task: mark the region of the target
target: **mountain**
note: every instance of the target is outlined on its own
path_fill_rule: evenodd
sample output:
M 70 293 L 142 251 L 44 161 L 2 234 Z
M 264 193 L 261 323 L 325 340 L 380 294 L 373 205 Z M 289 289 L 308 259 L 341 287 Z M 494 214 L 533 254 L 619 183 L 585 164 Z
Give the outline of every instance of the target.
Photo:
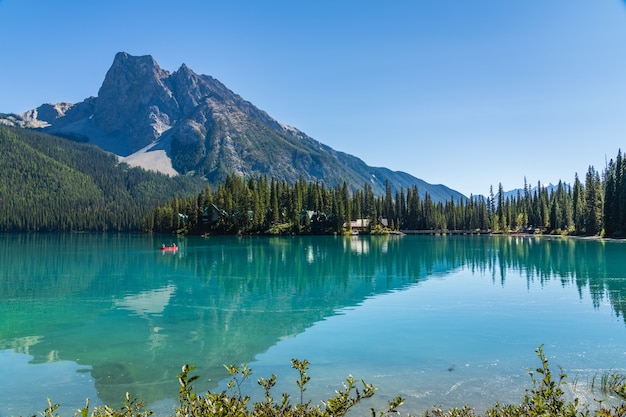
M 466 199 L 462 194 L 443 185 L 433 185 L 403 172 L 369 166 L 357 157 L 332 149 L 295 128 L 281 124 L 210 76 L 196 74 L 184 64 L 174 73 L 161 69 L 152 56 L 134 56 L 121 52 L 115 56 L 96 97 L 90 97 L 79 103 L 46 104 L 19 115 L 5 115 L 1 120 L 6 124 L 42 129 L 46 132 L 81 142 L 88 142 L 116 154 L 124 162 L 171 175 L 188 174 L 204 177 L 211 183 L 222 182 L 228 173 L 251 176 L 265 175 L 292 183 L 301 177 L 306 181 L 322 181 L 331 187 L 345 182 L 353 189 L 360 188 L 369 183 L 376 194 L 384 194 L 387 180 L 393 190 L 417 186 L 423 198 L 427 191 L 434 201 Z

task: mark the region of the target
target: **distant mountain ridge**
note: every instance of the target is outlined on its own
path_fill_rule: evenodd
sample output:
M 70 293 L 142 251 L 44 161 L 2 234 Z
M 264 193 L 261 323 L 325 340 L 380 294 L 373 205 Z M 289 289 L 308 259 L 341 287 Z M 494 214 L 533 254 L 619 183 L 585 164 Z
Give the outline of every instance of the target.
M 558 185 L 550 184 L 544 184 L 532 186 L 527 187 L 529 193 L 533 194 L 541 189 L 545 189 L 550 194 L 554 192 L 558 189 Z M 515 198 L 519 195 L 523 197 L 525 193 L 524 188 L 519 188 L 511 190 L 504 192 L 504 198 L 511 198 L 509 199 Z M 562 186 L 567 190 L 571 190 L 571 185 L 567 183 L 562 183 Z M 496 197 L 498 195 L 496 192 Z
M 222 182 L 229 173 L 253 177 L 264 175 L 292 183 L 301 177 L 306 181 L 321 181 L 331 187 L 346 182 L 354 190 L 369 183 L 376 194 L 384 193 L 387 180 L 393 190 L 417 186 L 422 197 L 428 192 L 434 201 L 463 200 L 466 196 L 443 185 L 432 185 L 407 173 L 369 166 L 357 157 L 332 149 L 295 128 L 281 124 L 210 76 L 196 74 L 184 64 L 174 73 L 161 69 L 151 56 L 134 56 L 121 52 L 116 55 L 96 97 L 90 97 L 79 103 L 45 104 L 19 115 L 4 115 L 0 121 L 9 125 L 41 129 L 48 133 L 96 145 L 119 156 L 123 162 L 171 175 L 187 174 L 205 177 L 212 183 Z

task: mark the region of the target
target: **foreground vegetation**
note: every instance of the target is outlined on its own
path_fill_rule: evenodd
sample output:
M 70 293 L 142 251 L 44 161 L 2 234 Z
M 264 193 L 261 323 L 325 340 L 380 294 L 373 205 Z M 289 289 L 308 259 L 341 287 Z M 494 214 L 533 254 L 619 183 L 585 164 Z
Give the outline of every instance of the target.
M 273 396 L 272 390 L 276 383 L 276 376 L 258 379 L 258 383 L 264 391 L 264 400 L 252 403 L 249 396 L 242 393 L 242 383 L 252 375 L 252 370 L 246 366 L 225 366 L 231 376 L 227 391 L 199 394 L 194 391 L 193 382 L 199 378 L 190 374 L 195 368 L 186 364 L 178 375 L 180 385 L 179 404 L 174 413 L 174 417 L 245 417 L 249 416 L 284 417 L 343 417 L 363 401 L 374 396 L 376 390 L 374 386 L 363 381 L 359 384 L 351 375 L 343 382 L 343 388 L 336 391 L 334 396 L 318 405 L 313 405 L 311 400 L 305 401 L 305 392 L 310 379 L 307 373 L 309 362 L 294 359 L 291 366 L 300 373 L 296 383 L 299 390 L 299 396 L 294 403 L 289 394 L 284 393 L 278 398 Z M 527 390 L 520 404 L 496 404 L 485 412 L 484 417 L 550 416 L 559 417 L 583 417 L 588 416 L 611 417 L 626 416 L 626 377 L 613 374 L 604 374 L 597 388 L 603 393 L 617 396 L 622 400 L 621 404 L 609 408 L 601 407 L 593 410 L 586 404 L 580 404 L 578 399 L 566 401 L 563 386 L 567 385 L 567 376 L 561 370 L 554 376 L 541 346 L 535 351 L 542 365 L 529 372 L 533 387 Z M 146 417 L 153 414 L 143 403 L 134 399 L 127 393 L 122 407 L 118 409 L 105 405 L 90 410 L 88 400 L 85 407 L 76 412 L 76 417 Z M 423 413 L 423 417 L 479 417 L 472 408 L 467 406 L 445 410 L 436 407 Z M 380 417 L 402 414 L 397 410 L 405 400 L 401 397 L 395 397 L 385 410 L 379 411 L 370 408 L 369 416 Z M 42 413 L 44 417 L 59 417 L 55 413 L 59 406 L 49 401 L 49 407 Z M 596 388 L 595 379 L 592 388 Z

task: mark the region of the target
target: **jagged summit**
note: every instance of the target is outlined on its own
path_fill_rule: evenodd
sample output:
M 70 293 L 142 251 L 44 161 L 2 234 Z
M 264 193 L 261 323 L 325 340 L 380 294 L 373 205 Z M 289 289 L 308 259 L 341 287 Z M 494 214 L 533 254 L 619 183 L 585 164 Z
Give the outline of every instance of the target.
M 172 122 L 180 116 L 177 102 L 167 84 L 169 73 L 159 67 L 155 60 L 150 55 L 135 57 L 125 53 L 118 53 L 115 57 L 113 64 L 107 73 L 98 94 L 98 99 L 93 113 L 92 125 L 106 134 L 114 134 L 121 133 L 127 140 L 126 144 L 130 154 L 159 139 L 164 132 L 170 129 Z
M 115 56 L 96 97 L 91 97 L 79 103 L 46 104 L 4 122 L 37 128 L 75 140 L 90 142 L 118 155 L 127 163 L 171 174 L 191 174 L 205 177 L 211 182 L 222 181 L 226 175 L 234 173 L 249 176 L 265 175 L 293 183 L 301 177 L 308 181 L 322 181 L 331 187 L 345 182 L 354 189 L 369 183 L 376 193 L 383 193 L 387 179 L 393 188 L 417 185 L 422 195 L 427 191 L 437 201 L 464 198 L 461 194 L 441 185 L 431 185 L 408 174 L 369 166 L 356 157 L 337 151 L 311 138 L 296 128 L 285 126 L 235 93 L 211 76 L 197 74 L 183 63 L 173 74 L 162 69 L 150 55 L 136 56 L 120 51 Z
M 186 73 L 193 74 L 193 71 L 190 70 L 188 66 L 184 63 L 182 63 L 178 71 Z

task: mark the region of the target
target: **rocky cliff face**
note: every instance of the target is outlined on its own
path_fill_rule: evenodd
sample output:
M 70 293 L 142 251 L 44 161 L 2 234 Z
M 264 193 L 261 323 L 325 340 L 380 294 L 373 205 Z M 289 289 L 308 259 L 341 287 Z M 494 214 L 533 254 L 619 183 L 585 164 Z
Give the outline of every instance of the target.
M 192 174 L 204 176 L 211 182 L 220 181 L 229 173 L 251 176 L 266 175 L 293 183 L 300 177 L 308 181 L 324 181 L 329 187 L 346 182 L 355 189 L 369 183 L 377 194 L 384 192 L 386 179 L 394 188 L 418 185 L 421 193 L 429 192 L 434 200 L 444 200 L 464 198 L 461 194 L 441 185 L 432 185 L 407 174 L 368 166 L 356 157 L 333 150 L 294 128 L 282 125 L 267 114 L 231 91 L 217 80 L 209 76 L 196 74 L 184 64 L 173 73 L 161 69 L 151 56 L 134 56 L 121 52 L 116 55 L 97 95 L 77 104 L 45 104 L 21 115 L 5 118 L 5 122 L 44 129 L 49 132 L 77 140 L 90 142 L 121 156 L 123 161 L 168 173 Z
M 161 135 L 171 127 L 180 116 L 178 103 L 168 85 L 170 74 L 159 67 L 151 56 L 134 57 L 124 53 L 118 53 L 115 58 L 113 64 L 107 73 L 99 92 L 92 119 L 93 126 L 106 134 L 113 133 L 121 133 L 127 140 L 128 150 L 132 153 L 159 139 Z

